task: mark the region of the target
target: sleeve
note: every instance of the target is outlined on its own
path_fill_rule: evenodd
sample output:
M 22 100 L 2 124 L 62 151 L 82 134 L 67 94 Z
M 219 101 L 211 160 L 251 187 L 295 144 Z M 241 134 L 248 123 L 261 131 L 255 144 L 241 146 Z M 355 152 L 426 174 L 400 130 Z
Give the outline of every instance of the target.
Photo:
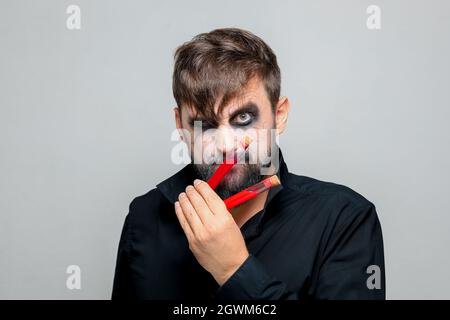
M 380 224 L 376 214 L 375 207 L 371 204 L 370 209 L 360 209 L 356 210 L 346 218 L 344 222 L 336 225 L 337 230 L 332 235 L 325 251 L 325 258 L 320 266 L 317 282 L 309 294 L 315 299 L 385 299 L 384 261 L 383 244 Z M 215 297 L 217 301 L 239 300 L 298 300 L 305 296 L 289 290 L 287 284 L 268 274 L 263 264 L 255 256 L 250 255 L 239 268 L 217 291 Z M 366 272 L 370 266 L 379 266 L 372 269 L 378 271 L 379 281 L 372 281 L 372 276 L 376 280 L 376 274 L 372 275 Z
M 382 232 L 375 206 L 371 203 L 349 212 L 341 217 L 333 231 L 324 253 L 314 296 L 319 299 L 357 299 L 372 300 L 385 299 L 385 277 L 384 254 Z
M 131 282 L 130 264 L 129 257 L 130 259 L 131 241 L 131 230 L 130 215 L 133 205 L 133 201 L 129 208 L 129 212 L 125 219 L 124 225 L 123 226 L 119 243 L 114 277 L 112 295 L 111 300 L 125 299 L 129 299 L 134 297 L 134 291 L 131 286 L 132 280 Z
M 254 255 L 250 254 L 249 256 L 233 275 L 217 290 L 215 298 L 217 302 L 235 300 L 298 300 L 298 296 L 296 292 L 288 291 L 285 283 L 276 279 L 268 274 L 264 266 Z

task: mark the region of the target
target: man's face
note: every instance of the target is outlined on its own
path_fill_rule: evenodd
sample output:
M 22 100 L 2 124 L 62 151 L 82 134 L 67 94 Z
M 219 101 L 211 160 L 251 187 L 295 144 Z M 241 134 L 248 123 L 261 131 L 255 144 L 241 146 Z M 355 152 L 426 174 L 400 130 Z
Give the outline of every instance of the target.
M 183 105 L 180 112 L 179 108 L 175 108 L 177 128 L 182 129 L 184 142 L 188 145 L 195 170 L 202 180 L 208 180 L 220 164 L 236 155 L 240 155 L 239 161 L 228 173 L 217 187 L 216 192 L 223 198 L 229 197 L 245 188 L 258 182 L 262 179 L 261 169 L 271 163 L 266 162 L 271 155 L 272 140 L 277 132 L 273 130 L 277 127 L 276 117 L 280 102 L 274 113 L 263 84 L 258 78 L 253 78 L 248 83 L 241 97 L 232 100 L 224 107 L 222 113 L 218 115 L 219 123 L 214 125 L 207 119 L 203 119 L 194 109 Z M 241 144 L 242 138 L 246 135 L 253 139 L 249 147 L 245 152 Z M 215 113 L 217 114 L 219 104 L 215 104 Z

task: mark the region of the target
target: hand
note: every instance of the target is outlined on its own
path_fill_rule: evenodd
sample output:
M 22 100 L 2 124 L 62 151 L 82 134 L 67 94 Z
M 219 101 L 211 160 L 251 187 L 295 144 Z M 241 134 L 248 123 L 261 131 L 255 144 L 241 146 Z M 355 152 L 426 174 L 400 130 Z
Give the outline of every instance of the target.
M 190 249 L 202 267 L 212 274 L 215 280 L 221 285 L 242 265 L 249 255 L 243 236 L 238 226 L 222 200 L 208 184 L 201 180 L 194 180 L 194 186 L 188 186 L 185 191 L 179 195 L 179 201 L 175 202 L 175 212 L 188 241 Z

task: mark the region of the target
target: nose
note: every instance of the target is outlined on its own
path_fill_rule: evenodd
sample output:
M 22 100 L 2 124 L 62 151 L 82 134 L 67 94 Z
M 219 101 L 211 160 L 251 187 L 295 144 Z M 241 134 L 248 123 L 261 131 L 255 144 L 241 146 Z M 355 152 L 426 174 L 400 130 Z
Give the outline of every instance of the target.
M 223 159 L 233 157 L 237 147 L 237 140 L 236 142 L 237 137 L 236 133 L 231 129 L 227 127 L 220 126 L 217 130 L 216 135 L 216 149 L 218 153 L 222 155 Z

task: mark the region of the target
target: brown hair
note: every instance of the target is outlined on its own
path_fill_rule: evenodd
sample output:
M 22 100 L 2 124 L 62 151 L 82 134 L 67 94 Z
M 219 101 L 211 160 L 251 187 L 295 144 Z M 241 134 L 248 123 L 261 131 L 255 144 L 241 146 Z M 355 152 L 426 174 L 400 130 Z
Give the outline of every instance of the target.
M 174 55 L 173 92 L 177 105 L 181 108 L 182 104 L 191 107 L 208 120 L 217 123 L 217 116 L 214 112 L 214 105 L 220 98 L 218 113 L 219 115 L 227 103 L 232 99 L 240 95 L 250 79 L 256 76 L 263 81 L 268 98 L 274 111 L 280 95 L 281 78 L 276 56 L 270 47 L 260 38 L 248 31 L 236 28 L 224 28 L 214 30 L 208 33 L 202 33 L 177 48 Z

